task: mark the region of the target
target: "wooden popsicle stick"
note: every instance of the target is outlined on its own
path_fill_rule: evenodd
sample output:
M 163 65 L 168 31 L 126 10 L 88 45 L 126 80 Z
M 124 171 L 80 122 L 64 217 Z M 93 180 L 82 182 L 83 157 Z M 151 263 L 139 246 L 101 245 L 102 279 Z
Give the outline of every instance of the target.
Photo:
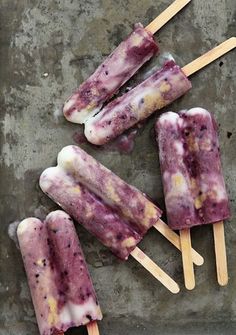
M 176 233 L 165 223 L 160 219 L 159 219 L 153 227 L 156 229 L 169 241 L 179 250 L 181 251 L 180 236 Z M 193 263 L 199 266 L 203 265 L 204 261 L 203 257 L 195 250 L 192 247 L 192 259 Z
M 144 28 L 147 30 L 153 34 L 154 34 L 161 28 L 173 17 L 188 4 L 191 0 L 176 0 L 167 8 L 147 26 Z
M 100 333 L 99 334 L 99 330 L 98 326 L 97 321 L 94 321 L 90 322 L 90 323 L 86 325 L 87 329 L 88 335 L 99 335 Z
M 185 66 L 182 69 L 186 76 L 189 76 L 198 71 L 209 64 L 225 54 L 230 51 L 236 47 L 236 37 L 232 37 L 230 38 L 201 56 Z
M 213 226 L 214 239 L 215 249 L 216 265 L 217 273 L 217 277 L 219 285 L 223 286 L 227 285 L 228 281 L 227 259 L 226 254 L 225 238 L 224 231 L 224 225 L 223 221 L 219 221 L 221 222 L 214 223 Z
M 155 263 L 140 249 L 137 246 L 131 253 L 132 256 L 146 269 L 158 280 L 170 291 L 175 294 L 179 292 L 180 290 L 178 284 L 166 273 Z
M 194 289 L 195 285 L 195 280 L 193 263 L 192 259 L 191 248 L 191 240 L 190 229 L 183 229 L 181 230 L 180 231 L 180 238 L 182 254 L 182 258 L 184 275 L 185 287 L 189 290 L 190 290 Z

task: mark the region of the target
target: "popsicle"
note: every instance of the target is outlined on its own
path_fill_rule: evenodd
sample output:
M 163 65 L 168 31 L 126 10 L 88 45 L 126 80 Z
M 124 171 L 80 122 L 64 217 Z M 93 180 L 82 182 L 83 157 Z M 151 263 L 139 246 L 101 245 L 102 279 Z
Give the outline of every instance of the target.
M 59 210 L 50 213 L 43 222 L 38 219 L 33 217 L 24 220 L 18 225 L 17 234 L 27 276 L 35 311 L 39 329 L 41 335 L 52 335 L 61 334 L 71 327 L 77 327 L 81 325 L 87 325 L 89 330 L 95 328 L 96 320 L 102 320 L 102 315 L 87 267 L 81 247 L 71 217 L 64 212 Z M 94 334 L 99 335 L 98 329 Z
M 216 123 L 212 115 L 206 110 L 202 108 L 193 108 L 191 109 L 182 111 L 178 114 L 171 112 L 165 113 L 158 119 L 155 127 L 159 149 L 159 153 L 168 222 L 171 228 L 180 230 L 183 244 L 186 249 L 185 257 L 183 261 L 188 263 L 187 268 L 193 276 L 193 271 L 189 267 L 192 263 L 191 259 L 188 261 L 189 248 L 191 244 L 189 229 L 194 226 L 209 224 L 213 224 L 214 234 L 221 230 L 222 235 L 215 239 L 216 252 L 221 254 L 220 263 L 218 263 L 219 259 L 217 255 L 217 262 L 218 280 L 221 285 L 226 285 L 228 280 L 225 248 L 223 227 L 223 220 L 228 219 L 230 215 L 229 202 L 225 186 L 221 165 Z M 217 244 L 219 238 L 222 243 L 219 251 Z M 190 284 L 190 289 L 194 287 L 195 283 L 192 281 L 193 287 Z M 185 277 L 185 282 L 189 279 Z
M 126 130 L 134 126 L 134 125 L 150 116 L 154 112 L 168 105 L 183 95 L 191 89 L 191 83 L 187 77 L 194 73 L 219 57 L 236 47 L 236 38 L 233 37 L 218 46 L 181 69 L 174 61 L 168 61 L 163 67 L 148 78 L 143 82 L 128 92 L 110 102 L 96 115 L 87 119 L 85 123 L 85 135 L 88 141 L 96 145 L 102 145 L 115 138 Z
M 170 232 L 170 240 L 180 249 L 179 237 L 174 233 L 160 220 L 161 210 L 156 206 L 142 193 L 132 186 L 126 183 L 113 173 L 80 148 L 76 146 L 69 146 L 62 149 L 58 156 L 58 165 L 47 169 L 43 172 L 40 178 L 40 185 L 41 189 L 77 221 L 83 225 L 86 229 L 94 235 L 119 258 L 126 260 L 130 254 L 143 263 L 144 259 L 149 261 L 148 257 L 139 250 L 137 246 L 149 228 L 155 225 L 156 229 L 160 229 L 161 233 L 168 236 L 168 232 Z M 195 262 L 202 263 L 201 256 L 194 252 Z M 153 269 L 157 269 L 156 263 L 152 263 Z M 157 279 L 162 280 L 164 272 Z M 153 272 L 149 267 L 149 271 Z
M 152 35 L 164 25 L 185 6 L 191 1 L 189 0 L 176 0 L 163 12 L 145 28 L 139 23 L 135 25 L 132 33 L 118 46 L 86 81 L 82 83 L 79 87 L 65 103 L 63 110 L 64 114 L 68 121 L 76 123 L 84 123 L 87 118 L 95 114 L 101 109 L 103 104 L 113 96 L 125 82 L 129 80 L 139 68 L 157 53 L 159 48 Z

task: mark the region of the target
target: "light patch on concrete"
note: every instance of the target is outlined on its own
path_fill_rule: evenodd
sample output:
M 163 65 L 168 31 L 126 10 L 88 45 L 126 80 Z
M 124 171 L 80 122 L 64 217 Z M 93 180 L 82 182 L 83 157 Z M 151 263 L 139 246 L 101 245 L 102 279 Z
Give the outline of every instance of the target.
M 39 169 L 46 165 L 46 159 L 43 153 L 47 150 L 53 152 L 53 147 L 54 141 L 60 142 L 59 133 L 56 129 L 42 128 L 32 111 L 32 109 L 37 108 L 37 100 L 38 96 L 32 96 L 36 101 L 32 101 L 32 105 L 24 110 L 21 116 L 16 117 L 12 117 L 6 114 L 3 122 L 4 126 L 3 133 L 5 137 L 5 142 L 2 148 L 3 161 L 7 167 L 14 167 L 15 178 L 19 179 L 23 178 L 25 172 L 29 169 Z M 17 138 L 17 145 L 13 145 L 7 141 L 7 134 Z M 33 88 L 28 96 L 28 100 L 32 95 Z M 26 91 L 23 95 L 27 95 Z
M 25 300 L 31 301 L 31 298 L 29 288 L 26 281 L 21 281 L 20 286 L 20 299 Z
M 63 115 L 62 108 L 56 108 L 53 113 L 53 115 L 56 125 L 62 117 L 64 117 Z
M 7 300 L 2 302 L 1 307 L 1 314 L 4 322 L 8 323 L 8 324 L 13 322 L 19 320 L 21 316 L 21 306 L 14 302 L 13 302 L 12 298 L 7 299 Z
M 41 205 L 42 206 L 37 207 L 39 208 L 34 209 L 34 216 L 39 219 L 42 220 L 44 220 L 46 217 L 48 213 L 47 207 L 46 209 L 45 207 Z
M 225 34 L 227 31 L 228 23 L 228 19 L 226 15 L 222 14 L 226 12 L 226 1 L 218 1 L 216 6 L 215 0 L 206 0 L 208 1 L 196 0 L 198 1 L 193 1 L 191 5 L 194 7 L 194 14 L 192 18 L 193 23 L 198 26 L 206 41 L 216 40 L 218 42 L 222 42 L 225 38 Z
M 17 248 L 20 249 L 19 246 L 19 244 L 16 231 L 17 231 L 17 228 L 20 222 L 21 221 L 17 221 L 10 223 L 8 227 L 8 235 L 14 242 Z

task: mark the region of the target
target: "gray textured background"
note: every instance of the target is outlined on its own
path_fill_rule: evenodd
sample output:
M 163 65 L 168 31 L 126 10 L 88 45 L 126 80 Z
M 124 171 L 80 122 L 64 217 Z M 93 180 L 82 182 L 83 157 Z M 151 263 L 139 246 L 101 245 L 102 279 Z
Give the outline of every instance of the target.
M 63 102 L 77 85 L 88 77 L 101 61 L 131 30 L 132 24 L 139 21 L 146 24 L 170 4 L 170 0 L 153 1 L 119 0 L 50 0 L 0 0 L 1 9 L 0 52 L 1 146 L 2 150 L 0 192 L 1 223 L 0 228 L 0 335 L 33 335 L 38 333 L 21 257 L 13 242 L 7 236 L 8 222 L 34 215 L 40 216 L 57 207 L 38 189 L 38 177 L 43 169 L 55 163 L 57 153 L 63 146 L 74 143 L 73 135 L 82 128 L 67 122 L 60 113 Z M 105 318 L 100 324 L 101 334 L 111 335 L 176 334 L 236 334 L 236 250 L 235 200 L 236 196 L 236 113 L 235 109 L 236 79 L 235 50 L 192 77 L 193 90 L 166 109 L 176 111 L 182 108 L 197 106 L 205 107 L 213 112 L 218 121 L 224 171 L 232 208 L 232 220 L 225 225 L 230 279 L 227 288 L 220 288 L 216 281 L 212 232 L 212 226 L 192 229 L 193 244 L 205 258 L 204 266 L 196 269 L 196 289 L 190 293 L 184 289 L 180 254 L 152 228 L 141 244 L 141 248 L 179 282 L 182 292 L 173 296 L 132 259 L 124 263 L 120 262 L 82 228 L 77 227 Z M 236 34 L 236 0 L 192 0 L 191 4 L 155 35 L 163 51 L 171 51 L 180 65 L 184 65 L 223 40 Z M 145 127 L 139 131 L 133 152 L 127 155 L 107 150 L 96 150 L 89 145 L 82 145 L 86 150 L 127 181 L 144 191 L 163 208 L 163 201 L 156 147 L 153 134 L 154 116 L 149 119 Z M 145 66 L 134 80 L 136 83 L 145 71 Z M 82 335 L 83 329 L 69 332 Z M 156 65 L 156 57 L 148 67 Z

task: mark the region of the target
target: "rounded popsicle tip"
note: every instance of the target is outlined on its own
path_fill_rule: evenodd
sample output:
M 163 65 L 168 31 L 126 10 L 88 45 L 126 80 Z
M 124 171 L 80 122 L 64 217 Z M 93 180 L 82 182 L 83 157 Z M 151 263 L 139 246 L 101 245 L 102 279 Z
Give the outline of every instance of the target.
M 54 211 L 49 213 L 46 218 L 45 221 L 47 225 L 48 229 L 52 230 L 52 231 L 60 229 L 62 231 L 68 231 L 68 228 L 71 232 L 71 228 L 75 233 L 74 229 L 74 225 L 72 220 L 70 216 L 65 212 L 61 210 L 56 210 Z
M 32 217 L 28 218 L 27 218 L 20 222 L 17 228 L 17 235 L 18 237 L 25 233 L 25 232 L 29 230 L 30 227 L 31 229 L 33 224 L 33 226 L 41 224 L 41 221 L 39 219 Z
M 176 113 L 171 111 L 164 113 L 158 118 L 157 123 L 161 125 L 162 124 L 166 122 L 175 123 L 178 121 L 179 117 L 180 116 Z
M 80 99 L 80 93 L 76 93 L 70 97 L 65 103 L 63 107 L 63 113 L 66 119 L 70 122 L 80 124 L 84 124 L 88 118 L 89 118 L 95 114 L 99 111 L 99 108 L 92 108 L 91 106 L 87 105 L 87 107 L 81 108 L 79 107 L 82 107 Z
M 69 122 L 81 124 L 83 123 L 83 120 L 85 116 L 83 111 L 79 111 L 77 108 L 77 95 L 72 95 L 65 103 L 63 107 L 63 113 L 65 117 Z
M 105 134 L 100 134 L 101 128 L 100 131 L 96 131 L 95 125 L 94 127 L 92 123 L 94 119 L 92 118 L 85 123 L 84 134 L 86 138 L 88 141 L 89 142 L 95 145 L 101 145 L 105 144 L 104 138 L 105 140 L 106 138 L 107 137 L 103 135 Z M 106 131 L 106 129 L 102 129 L 104 130 L 101 132 L 105 133 Z
M 58 156 L 57 161 L 59 166 L 64 167 L 65 167 L 73 161 L 75 156 L 75 151 L 76 147 L 79 151 L 80 148 L 73 145 L 71 145 L 64 147 L 58 154 Z
M 181 114 L 185 113 L 190 116 L 201 115 L 207 116 L 211 114 L 205 109 L 200 107 L 195 107 L 193 108 L 192 108 L 187 111 L 185 111 L 181 112 Z
M 57 169 L 57 167 L 50 167 L 46 169 L 45 169 L 40 176 L 39 181 L 39 185 L 42 191 L 45 193 L 48 191 L 53 184 L 53 180 L 55 173 L 55 169 Z
M 71 217 L 65 212 L 61 210 L 57 210 L 50 212 L 46 217 L 45 221 L 51 220 L 55 220 L 66 219 L 72 221 Z

